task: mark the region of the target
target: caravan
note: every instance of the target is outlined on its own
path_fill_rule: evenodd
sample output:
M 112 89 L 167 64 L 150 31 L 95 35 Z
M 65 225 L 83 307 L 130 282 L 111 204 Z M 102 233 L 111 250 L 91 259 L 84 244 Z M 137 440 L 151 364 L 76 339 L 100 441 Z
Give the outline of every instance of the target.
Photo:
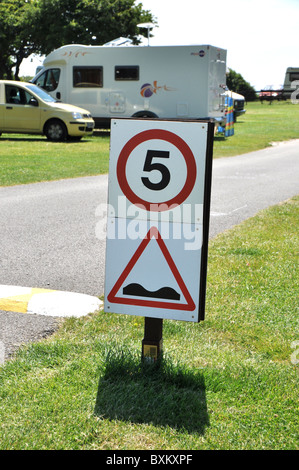
M 292 94 L 294 93 L 295 98 L 293 99 L 297 98 L 297 91 L 299 83 L 299 67 L 288 67 L 286 71 L 285 76 L 283 88 L 283 94 L 285 99 L 290 99 Z
M 225 122 L 226 54 L 226 50 L 208 45 L 180 46 L 100 46 L 66 45 L 50 53 L 44 61 L 42 70 L 33 78 L 32 82 L 43 88 L 56 99 L 88 109 L 96 123 L 96 128 L 109 127 L 111 118 L 145 117 L 165 119 L 212 119 L 222 127 Z

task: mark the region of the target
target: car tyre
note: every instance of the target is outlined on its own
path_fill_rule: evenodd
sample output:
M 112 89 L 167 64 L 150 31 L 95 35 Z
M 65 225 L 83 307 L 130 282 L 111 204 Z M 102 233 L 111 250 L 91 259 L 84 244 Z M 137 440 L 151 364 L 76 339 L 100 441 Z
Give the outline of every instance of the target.
M 57 142 L 66 140 L 67 136 L 67 130 L 65 124 L 61 121 L 56 119 L 49 122 L 48 122 L 45 128 L 45 134 L 48 140 Z

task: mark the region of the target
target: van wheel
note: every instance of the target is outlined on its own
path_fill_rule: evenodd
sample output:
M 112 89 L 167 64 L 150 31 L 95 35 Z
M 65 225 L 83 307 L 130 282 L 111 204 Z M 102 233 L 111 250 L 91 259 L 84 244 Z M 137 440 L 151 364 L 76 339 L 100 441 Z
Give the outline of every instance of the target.
M 48 140 L 53 141 L 57 141 L 55 142 L 66 140 L 67 136 L 67 130 L 63 122 L 58 120 L 53 120 L 48 123 L 47 124 L 45 128 L 45 134 Z
M 159 117 L 151 111 L 140 111 L 132 115 L 133 119 L 134 117 L 139 118 L 151 118 L 155 119 Z

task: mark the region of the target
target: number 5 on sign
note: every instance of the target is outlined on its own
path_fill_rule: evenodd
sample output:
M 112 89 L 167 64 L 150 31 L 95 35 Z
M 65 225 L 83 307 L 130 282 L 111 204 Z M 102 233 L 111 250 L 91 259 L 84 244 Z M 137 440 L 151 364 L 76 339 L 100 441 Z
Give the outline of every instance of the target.
M 207 135 L 207 123 L 191 122 L 168 122 L 155 120 L 151 121 L 113 120 L 111 127 L 111 142 L 109 172 L 109 203 L 113 208 L 116 217 L 135 217 L 132 211 L 127 212 L 128 206 L 132 205 L 139 208 L 139 216 L 143 219 L 148 219 L 152 212 L 158 213 L 167 212 L 184 204 L 203 204 L 203 198 L 205 179 L 205 163 Z M 198 222 L 198 220 L 190 219 L 189 211 L 182 212 L 176 211 L 174 222 Z M 126 204 L 120 204 L 118 199 L 122 195 L 126 200 Z
M 170 173 L 168 168 L 164 165 L 160 163 L 152 163 L 153 158 L 169 158 L 170 154 L 169 151 L 147 150 L 146 158 L 143 170 L 147 172 L 152 172 L 150 171 L 156 170 L 161 173 L 161 180 L 155 183 L 151 182 L 148 177 L 142 177 L 141 179 L 143 183 L 148 189 L 156 191 L 165 189 L 168 185 L 170 181 Z

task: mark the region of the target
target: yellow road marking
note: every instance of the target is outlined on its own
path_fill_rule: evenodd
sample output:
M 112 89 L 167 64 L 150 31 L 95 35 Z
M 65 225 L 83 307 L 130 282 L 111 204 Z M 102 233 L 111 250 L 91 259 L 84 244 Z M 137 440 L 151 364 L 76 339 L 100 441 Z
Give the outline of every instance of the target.
M 44 293 L 55 292 L 54 290 L 43 289 L 37 288 L 32 288 L 27 294 L 23 294 L 6 297 L 0 298 L 0 310 L 16 312 L 21 313 L 27 313 L 28 304 L 33 295 L 38 294 Z

